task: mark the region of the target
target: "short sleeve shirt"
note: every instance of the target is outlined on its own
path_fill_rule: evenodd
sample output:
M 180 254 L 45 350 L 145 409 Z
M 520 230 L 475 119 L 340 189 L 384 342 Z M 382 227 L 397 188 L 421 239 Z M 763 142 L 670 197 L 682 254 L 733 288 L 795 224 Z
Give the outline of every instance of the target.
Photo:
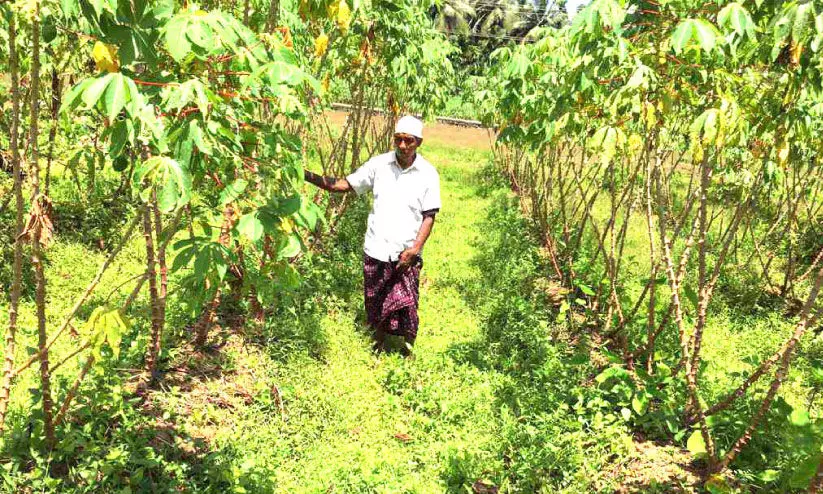
M 438 211 L 441 206 L 439 176 L 437 171 L 431 164 L 418 154 L 413 164 L 404 170 L 397 163 L 394 151 L 373 157 L 350 175 L 345 178 L 359 196 L 371 190 L 374 199 L 371 211 L 369 215 L 364 245 L 364 252 L 371 257 L 386 262 L 397 261 L 401 252 L 413 245 L 422 223 L 424 213 Z

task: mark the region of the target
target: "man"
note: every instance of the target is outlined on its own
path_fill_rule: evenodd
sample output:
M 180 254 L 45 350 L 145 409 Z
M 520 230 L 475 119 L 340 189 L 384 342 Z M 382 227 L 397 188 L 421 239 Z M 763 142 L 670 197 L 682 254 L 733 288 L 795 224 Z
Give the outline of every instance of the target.
M 439 177 L 436 169 L 416 152 L 423 140 L 423 123 L 415 117 L 403 116 L 396 124 L 394 138 L 395 150 L 372 158 L 353 173 L 344 178 L 325 177 L 306 171 L 305 180 L 329 192 L 355 192 L 360 195 L 371 190 L 374 200 L 368 219 L 364 245 L 364 297 L 368 325 L 374 330 L 375 348 L 378 352 L 384 350 L 386 334 L 402 336 L 407 342 L 402 354 L 409 355 L 417 334 L 418 327 L 419 277 L 422 266 L 421 252 L 431 232 L 436 214 L 441 207 Z

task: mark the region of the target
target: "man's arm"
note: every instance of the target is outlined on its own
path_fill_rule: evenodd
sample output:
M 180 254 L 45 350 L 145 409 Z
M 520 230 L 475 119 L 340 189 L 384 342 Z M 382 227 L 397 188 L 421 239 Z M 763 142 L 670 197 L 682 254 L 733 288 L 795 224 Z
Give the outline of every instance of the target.
M 336 192 L 340 193 L 352 191 L 353 189 L 348 181 L 349 180 L 322 176 L 306 170 L 304 172 L 304 180 L 322 189 L 332 192 Z
M 422 223 L 414 243 L 412 247 L 408 248 L 401 253 L 399 257 L 399 262 L 398 266 L 404 269 L 410 266 L 425 244 L 432 230 L 435 216 L 433 214 L 424 216 Z

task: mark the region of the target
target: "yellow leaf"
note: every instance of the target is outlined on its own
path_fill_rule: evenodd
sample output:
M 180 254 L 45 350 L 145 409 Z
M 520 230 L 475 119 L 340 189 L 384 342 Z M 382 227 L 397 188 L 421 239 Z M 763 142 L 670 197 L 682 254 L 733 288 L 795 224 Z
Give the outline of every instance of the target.
M 345 35 L 351 23 L 352 17 L 352 13 L 346 1 L 347 0 L 340 0 L 337 10 L 336 22 L 343 35 Z
M 288 234 L 292 233 L 294 230 L 294 225 L 293 221 L 289 218 L 284 218 L 283 220 L 282 218 L 280 225 L 280 229 L 284 232 Z
M 701 141 L 694 141 L 691 150 L 693 163 L 698 163 L 702 161 L 704 153 L 704 150 L 700 142 Z
M 117 47 L 97 41 L 94 45 L 92 52 L 92 56 L 96 65 L 99 70 L 109 72 L 117 72 L 119 69 L 119 61 L 117 55 Z
M 656 126 L 657 122 L 657 118 L 655 105 L 650 102 L 645 102 L 643 105 L 643 111 L 645 119 L 646 127 L 650 129 Z
M 326 52 L 328 47 L 329 41 L 329 37 L 325 33 L 321 33 L 314 41 L 315 53 L 314 51 L 315 57 L 322 57 Z
M 628 139 L 628 147 L 630 152 L 632 156 L 639 154 L 643 147 L 643 140 L 640 135 L 636 134 L 632 134 Z
M 785 166 L 788 160 L 790 153 L 790 146 L 788 141 L 784 141 L 780 146 L 777 153 L 778 161 L 779 166 Z
M 793 41 L 790 47 L 791 60 L 791 64 L 796 66 L 799 65 L 800 59 L 803 49 L 802 45 Z
M 325 92 L 328 92 L 330 84 L 330 76 L 327 74 L 323 79 L 321 85 Z
M 339 8 L 339 3 L 336 1 L 332 1 L 327 7 L 327 15 L 329 19 L 335 19 L 337 15 Z

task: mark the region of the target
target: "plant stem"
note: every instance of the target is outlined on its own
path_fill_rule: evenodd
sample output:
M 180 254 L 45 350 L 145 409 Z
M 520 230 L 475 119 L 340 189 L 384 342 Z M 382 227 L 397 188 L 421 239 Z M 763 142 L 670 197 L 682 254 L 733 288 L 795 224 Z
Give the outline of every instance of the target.
M 11 81 L 11 88 L 12 110 L 10 127 L 10 149 L 12 157 L 12 166 L 14 183 L 13 188 L 16 210 L 15 234 L 12 283 L 10 294 L 9 322 L 5 336 L 5 345 L 2 387 L 0 387 L 0 435 L 4 431 L 6 414 L 8 407 L 14 367 L 15 344 L 22 279 L 23 245 L 23 240 L 21 236 L 24 226 L 24 203 L 22 191 L 22 174 L 19 144 L 20 104 L 19 77 L 19 65 L 16 44 L 17 35 L 16 30 L 15 16 L 13 12 L 9 15 L 9 69 Z

